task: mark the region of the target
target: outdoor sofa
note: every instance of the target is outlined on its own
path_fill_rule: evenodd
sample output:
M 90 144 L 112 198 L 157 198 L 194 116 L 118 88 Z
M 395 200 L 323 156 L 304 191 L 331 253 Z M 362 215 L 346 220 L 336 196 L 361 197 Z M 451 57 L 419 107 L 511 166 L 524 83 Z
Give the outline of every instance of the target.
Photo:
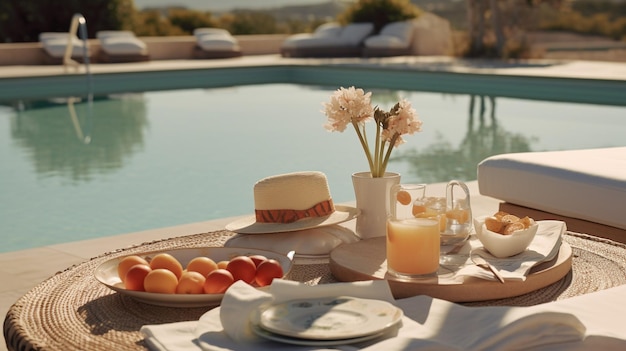
M 312 33 L 300 33 L 289 36 L 281 45 L 281 55 L 284 57 L 358 57 L 362 55 L 363 46 L 364 40 L 374 32 L 374 25 L 371 23 L 353 23 L 343 26 L 335 22 L 330 22 L 320 26 Z

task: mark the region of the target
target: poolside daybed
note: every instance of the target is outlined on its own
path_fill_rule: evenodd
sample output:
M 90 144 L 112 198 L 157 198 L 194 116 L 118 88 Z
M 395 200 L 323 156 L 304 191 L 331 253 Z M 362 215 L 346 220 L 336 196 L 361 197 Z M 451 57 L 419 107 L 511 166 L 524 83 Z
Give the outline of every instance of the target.
M 199 59 L 207 59 L 239 57 L 242 53 L 238 41 L 227 30 L 218 28 L 196 28 L 193 33 L 196 38 L 197 42 L 193 52 L 193 57 Z
M 99 31 L 96 33 L 96 37 L 99 41 L 101 46 L 98 57 L 99 61 L 108 63 L 129 62 L 148 61 L 149 59 L 148 49 L 145 43 L 136 37 L 134 33 L 130 31 Z
M 361 56 L 364 40 L 374 32 L 374 25 L 371 23 L 352 23 L 345 26 L 342 26 L 335 22 L 331 22 L 320 26 L 312 33 L 302 33 L 289 36 L 283 43 L 281 47 L 281 55 L 284 57 L 350 57 Z
M 67 32 L 44 32 L 39 34 L 39 40 L 42 44 L 45 55 L 44 63 L 49 64 L 62 64 L 65 53 L 69 41 L 71 47 L 71 59 L 81 62 L 84 60 L 85 43 L 75 35 L 71 35 Z M 91 57 L 91 52 L 88 45 L 87 48 L 87 57 Z
M 482 195 L 490 196 L 505 201 L 500 206 L 501 210 L 518 215 L 527 215 L 537 219 L 559 219 L 565 221 L 569 230 L 593 234 L 626 243 L 626 147 L 593 149 L 506 154 L 489 157 L 478 164 L 478 180 L 479 190 Z

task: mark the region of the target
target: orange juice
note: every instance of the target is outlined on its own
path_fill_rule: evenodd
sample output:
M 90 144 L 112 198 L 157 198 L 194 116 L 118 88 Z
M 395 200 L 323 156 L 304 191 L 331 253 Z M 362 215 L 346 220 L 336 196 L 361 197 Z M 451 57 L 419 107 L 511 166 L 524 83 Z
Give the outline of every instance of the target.
M 440 244 L 440 234 L 438 221 L 432 219 L 416 218 L 396 220 L 390 219 L 387 222 L 387 266 L 390 273 L 401 276 L 415 276 L 429 274 L 436 272 L 439 266 Z

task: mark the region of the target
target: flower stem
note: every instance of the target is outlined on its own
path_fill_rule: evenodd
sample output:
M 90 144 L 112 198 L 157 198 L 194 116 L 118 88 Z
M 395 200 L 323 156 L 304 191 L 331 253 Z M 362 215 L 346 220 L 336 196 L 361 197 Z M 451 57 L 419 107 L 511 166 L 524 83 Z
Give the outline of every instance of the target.
M 353 126 L 355 130 L 366 155 L 373 178 L 374 176 L 374 164 L 372 158 L 370 154 L 369 146 L 366 138 L 364 138 L 363 134 L 359 128 L 358 123 L 354 121 L 352 121 Z
M 400 135 L 400 134 L 395 133 L 390 142 L 384 159 L 382 163 L 381 171 L 383 175 L 384 175 L 390 156 L 397 139 Z

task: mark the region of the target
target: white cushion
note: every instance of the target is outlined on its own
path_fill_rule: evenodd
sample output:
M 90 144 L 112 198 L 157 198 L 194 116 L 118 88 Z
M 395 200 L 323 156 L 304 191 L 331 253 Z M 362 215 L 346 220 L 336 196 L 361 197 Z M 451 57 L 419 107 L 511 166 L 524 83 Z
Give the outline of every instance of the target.
M 96 38 L 100 40 L 112 37 L 117 37 L 134 38 L 136 37 L 134 33 L 130 31 L 120 31 L 107 30 L 103 31 L 98 31 L 96 34 Z
M 401 21 L 387 24 L 381 31 L 380 34 L 370 37 L 365 40 L 364 45 L 369 48 L 386 49 L 407 48 L 411 45 L 411 41 L 413 34 L 413 21 Z
M 207 34 L 201 35 L 198 39 L 198 46 L 205 50 L 209 51 L 216 50 L 235 50 L 239 48 L 238 43 L 235 38 L 222 36 L 220 35 Z
M 313 34 L 313 36 L 322 37 L 338 37 L 341 32 L 343 28 L 339 23 L 335 22 L 330 22 L 321 25 L 317 27 Z
M 139 55 L 147 53 L 147 45 L 140 40 L 136 38 L 114 37 L 110 37 L 101 41 L 101 45 L 103 50 L 109 54 L 116 55 Z
M 194 35 L 197 39 L 197 43 L 199 47 L 206 51 L 219 51 L 230 50 L 234 51 L 239 50 L 238 40 L 232 36 L 227 30 L 219 28 L 210 28 L 196 28 L 194 31 Z
M 195 28 L 193 34 L 198 38 L 202 36 L 207 34 L 223 36 L 227 37 L 231 37 L 231 33 L 226 30 L 221 28 L 215 28 L 207 27 L 205 28 Z
M 147 46 L 144 42 L 137 38 L 133 32 L 129 31 L 98 31 L 95 36 L 100 42 L 102 50 L 111 55 L 145 55 L 147 52 Z
M 309 48 L 318 47 L 341 46 L 345 44 L 336 37 L 322 37 L 308 36 L 304 37 L 288 38 L 283 42 L 282 47 L 287 48 Z
M 368 38 L 365 40 L 364 45 L 369 48 L 405 48 L 409 46 L 409 43 L 407 43 L 394 36 L 381 35 L 377 35 Z
M 385 25 L 379 34 L 385 36 L 391 36 L 396 37 L 400 40 L 405 42 L 408 44 L 412 38 L 413 30 L 413 21 L 400 21 L 398 22 L 393 22 Z
M 564 216 L 576 218 L 619 228 L 626 229 L 626 219 L 624 208 L 626 201 L 626 147 L 506 154 L 489 157 L 478 164 L 478 185 L 481 194 L 503 200 L 507 202 Z
M 365 39 L 368 36 L 373 32 L 374 28 L 373 23 L 352 23 L 345 26 L 341 32 L 340 36 L 340 40 L 346 44 L 353 46 L 357 46 L 361 44 Z

